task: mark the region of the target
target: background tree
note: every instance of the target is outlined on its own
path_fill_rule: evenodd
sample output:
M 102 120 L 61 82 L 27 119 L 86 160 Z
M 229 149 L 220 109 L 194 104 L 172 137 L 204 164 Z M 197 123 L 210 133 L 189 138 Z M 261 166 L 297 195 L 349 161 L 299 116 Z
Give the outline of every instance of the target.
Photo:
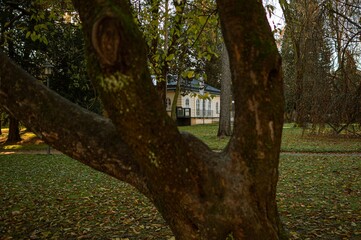
M 193 136 L 179 132 L 174 122 L 167 115 L 153 85 L 147 65 L 147 49 L 141 33 L 134 22 L 129 1 L 81 1 L 73 0 L 82 20 L 86 44 L 89 75 L 98 90 L 105 108 L 109 114 L 109 118 L 104 118 L 66 100 L 48 89 L 18 67 L 4 54 L 0 52 L 0 103 L 50 144 L 70 156 L 92 167 L 133 185 L 151 200 L 170 226 L 177 239 L 265 239 L 283 239 L 283 232 L 276 205 L 276 188 L 278 177 L 278 164 L 283 118 L 283 100 L 280 58 L 262 4 L 258 1 L 218 0 L 218 6 L 223 34 L 229 55 L 235 108 L 234 134 L 225 150 L 221 153 L 212 152 L 206 145 Z
M 221 60 L 222 66 L 221 81 L 221 85 L 220 108 L 220 113 L 219 126 L 217 136 L 220 137 L 231 136 L 231 105 L 232 100 L 231 81 L 231 76 L 229 60 L 228 53 L 225 44 L 222 44 L 222 54 Z
M 345 71 L 346 59 L 360 58 L 355 36 L 358 32 L 356 16 L 359 16 L 359 10 L 356 6 L 360 0 L 341 2 L 303 1 L 295 0 L 291 1 L 280 1 L 287 23 L 282 45 L 283 65 L 285 76 L 286 109 L 289 116 L 293 112 L 293 117 L 296 122 L 306 127 L 308 123 L 312 123 L 313 128 L 321 131 L 326 124 L 332 127 L 338 134 L 352 123 L 357 122 L 358 115 L 355 111 L 354 103 L 358 102 L 357 91 L 359 84 L 359 72 L 356 66 L 355 71 Z M 352 72 L 355 74 L 351 84 L 348 74 Z
M 148 48 L 148 57 L 150 70 L 157 81 L 157 87 L 160 98 L 165 100 L 166 96 L 166 83 L 169 75 L 180 76 L 183 78 L 191 78 L 203 76 L 204 72 L 199 70 L 204 68 L 205 63 L 211 56 L 216 55 L 213 49 L 215 45 L 216 38 L 214 29 L 217 29 L 218 19 L 216 15 L 216 10 L 215 3 L 211 1 L 195 1 L 191 2 L 181 1 L 145 1 L 133 2 L 133 8 L 137 9 L 136 14 L 139 25 L 142 30 L 146 40 Z M 184 84 L 179 83 L 176 92 L 175 97 L 172 102 L 172 118 L 175 119 L 175 111 L 177 104 L 177 97 L 181 93 L 178 91 L 187 91 L 181 88 Z
M 359 92 L 361 77 L 360 66 L 355 63 L 360 61 L 361 53 L 360 42 L 361 24 L 359 16 L 361 15 L 360 0 L 349 0 L 347 1 L 337 1 L 323 4 L 322 6 L 325 12 L 328 28 L 328 35 L 333 44 L 333 58 L 333 63 L 335 70 L 331 72 L 332 78 L 332 97 L 331 106 L 332 112 L 326 122 L 334 129 L 335 133 L 339 133 L 343 130 L 350 130 L 349 127 L 353 128 L 353 123 L 360 123 L 359 104 L 361 97 Z

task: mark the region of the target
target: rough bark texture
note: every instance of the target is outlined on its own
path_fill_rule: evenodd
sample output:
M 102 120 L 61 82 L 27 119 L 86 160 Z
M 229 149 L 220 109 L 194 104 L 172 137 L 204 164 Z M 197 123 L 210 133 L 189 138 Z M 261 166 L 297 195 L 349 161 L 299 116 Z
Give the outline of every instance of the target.
M 223 42 L 222 47 L 222 53 L 221 57 L 222 61 L 221 84 L 220 107 L 220 113 L 219 126 L 217 136 L 221 138 L 227 136 L 231 136 L 231 103 L 232 99 L 231 84 L 231 76 L 229 60 L 228 53 L 225 45 Z
M 19 121 L 13 117 L 11 116 L 9 116 L 9 132 L 7 138 L 6 143 L 13 143 L 21 141 L 19 125 Z
M 109 120 L 91 113 L 65 100 L 37 82 L 8 59 L 4 54 L 0 54 L 0 104 L 54 147 L 74 158 L 98 170 L 130 183 L 151 199 L 171 228 L 177 239 L 187 240 L 196 239 L 245 239 L 278 239 L 282 237 L 282 228 L 279 220 L 275 198 L 278 175 L 278 165 L 283 113 L 283 98 L 279 56 L 260 1 L 219 0 L 218 4 L 223 30 L 230 59 L 236 111 L 234 133 L 227 148 L 221 153 L 214 153 L 198 139 L 189 134 L 180 134 L 173 120 L 168 117 L 152 83 L 147 67 L 145 44 L 136 26 L 133 22 L 128 1 L 87 1 L 73 0 L 82 20 L 87 47 L 90 78 L 99 91 L 106 110 L 109 114 Z

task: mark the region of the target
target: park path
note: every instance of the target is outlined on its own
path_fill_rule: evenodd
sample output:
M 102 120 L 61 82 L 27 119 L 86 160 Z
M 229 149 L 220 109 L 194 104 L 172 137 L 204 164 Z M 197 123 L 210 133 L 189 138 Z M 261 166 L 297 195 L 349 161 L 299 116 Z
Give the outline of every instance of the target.
M 348 156 L 352 157 L 355 156 L 355 157 L 360 156 L 361 158 L 361 152 L 281 152 L 281 156 L 340 156 L 340 157 L 344 156 Z

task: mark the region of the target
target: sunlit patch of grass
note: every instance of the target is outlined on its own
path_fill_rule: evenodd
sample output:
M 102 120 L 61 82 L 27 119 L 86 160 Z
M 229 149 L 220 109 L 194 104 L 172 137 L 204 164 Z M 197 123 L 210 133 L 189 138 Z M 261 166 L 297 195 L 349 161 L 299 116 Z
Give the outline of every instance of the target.
M 2 129 L 3 134 L 1 135 L 0 140 L 1 145 L 0 146 L 0 151 L 7 151 L 11 150 L 16 152 L 17 151 L 24 151 L 39 150 L 43 150 L 47 148 L 47 145 L 32 132 L 28 131 L 25 129 L 20 130 L 21 141 L 14 143 L 7 144 L 6 141 L 8 133 L 8 128 L 3 128 L 5 129 Z
M 3 146 L 3 149 L 8 150 L 18 150 L 22 148 L 22 146 L 20 145 L 7 145 Z

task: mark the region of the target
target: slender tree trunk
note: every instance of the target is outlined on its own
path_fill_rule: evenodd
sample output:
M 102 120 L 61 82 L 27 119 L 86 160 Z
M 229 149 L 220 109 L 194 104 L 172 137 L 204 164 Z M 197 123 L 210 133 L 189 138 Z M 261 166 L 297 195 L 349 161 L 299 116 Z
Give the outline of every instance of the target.
M 11 116 L 9 116 L 9 131 L 8 136 L 6 142 L 7 143 L 12 143 L 21 141 L 19 126 L 19 121 L 13 117 Z
M 171 118 L 175 121 L 177 121 L 177 115 L 176 111 L 177 107 L 177 103 L 180 92 L 181 79 L 181 75 L 179 74 L 178 73 L 177 79 L 177 83 L 175 92 L 172 103 L 171 108 Z
M 1 107 L 0 108 L 0 135 L 2 135 L 2 131 L 3 117 L 3 113 Z
M 222 53 L 221 57 L 222 57 L 221 63 L 222 61 L 221 76 L 221 84 L 220 107 L 220 115 L 218 132 L 217 136 L 221 138 L 232 135 L 231 134 L 231 115 L 230 117 L 231 111 L 232 92 L 231 89 L 231 73 L 230 69 L 228 53 L 225 45 L 223 42 L 222 47 Z

